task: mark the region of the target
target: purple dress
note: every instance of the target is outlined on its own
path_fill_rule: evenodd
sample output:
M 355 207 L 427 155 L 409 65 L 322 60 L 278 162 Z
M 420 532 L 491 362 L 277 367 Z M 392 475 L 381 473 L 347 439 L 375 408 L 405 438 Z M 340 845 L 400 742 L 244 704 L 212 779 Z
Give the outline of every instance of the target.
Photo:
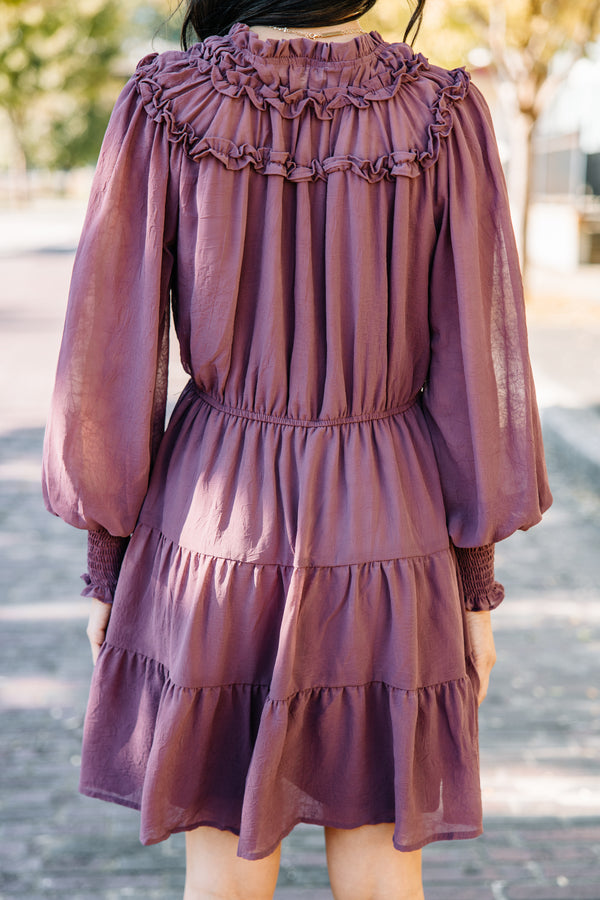
M 76 527 L 130 538 L 119 574 L 107 637 L 93 675 L 82 756 L 81 791 L 141 810 L 141 841 L 158 842 L 174 832 L 208 824 L 240 834 L 239 856 L 264 858 L 299 820 L 345 828 L 395 821 L 394 846 L 409 851 L 434 840 L 475 837 L 481 830 L 475 671 L 465 628 L 465 607 L 491 609 L 500 601 L 497 584 L 468 599 L 457 562 L 461 549 L 485 547 L 537 522 L 551 502 L 528 355 L 521 280 L 504 183 L 488 110 L 465 71 L 435 68 L 403 43 L 388 44 L 377 31 L 330 45 L 303 38 L 264 41 L 240 22 L 227 35 L 142 60 L 116 105 L 104 143 L 75 265 L 44 453 L 43 491 L 48 509 Z M 170 309 L 189 380 L 164 431 Z

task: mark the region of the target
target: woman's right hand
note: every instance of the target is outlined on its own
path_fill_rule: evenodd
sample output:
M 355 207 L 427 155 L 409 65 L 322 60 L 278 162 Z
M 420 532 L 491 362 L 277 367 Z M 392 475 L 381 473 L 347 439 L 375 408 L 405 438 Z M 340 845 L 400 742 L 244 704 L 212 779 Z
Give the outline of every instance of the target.
M 490 611 L 466 611 L 466 617 L 467 629 L 470 642 L 473 661 L 479 678 L 480 684 L 478 696 L 478 704 L 481 704 L 487 693 L 491 671 L 496 661 L 496 653 L 492 628 Z

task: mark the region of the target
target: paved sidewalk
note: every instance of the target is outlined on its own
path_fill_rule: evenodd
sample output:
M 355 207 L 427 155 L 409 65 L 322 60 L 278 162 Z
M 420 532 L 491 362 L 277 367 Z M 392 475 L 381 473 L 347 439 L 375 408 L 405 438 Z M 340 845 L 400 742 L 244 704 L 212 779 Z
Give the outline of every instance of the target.
M 600 900 L 600 589 L 599 584 L 600 492 L 563 426 L 570 416 L 588 416 L 584 445 L 592 435 L 600 399 L 600 379 L 596 379 L 600 326 L 592 296 L 579 306 L 555 299 L 550 310 L 533 305 L 529 320 L 532 354 L 545 421 L 549 410 L 563 410 L 562 429 L 548 427 L 546 439 L 555 504 L 540 526 L 514 536 L 497 547 L 498 575 L 507 588 L 507 600 L 494 614 L 498 655 L 490 692 L 481 711 L 482 784 L 486 817 L 486 833 L 478 840 L 430 845 L 423 853 L 426 900 Z M 181 897 L 183 882 L 183 836 L 149 848 L 138 844 L 138 813 L 82 797 L 77 792 L 81 728 L 91 666 L 85 635 L 86 602 L 78 597 L 85 556 L 85 536 L 45 512 L 40 496 L 39 471 L 43 425 L 54 374 L 72 256 L 67 225 L 60 246 L 43 241 L 44 252 L 34 252 L 39 237 L 28 242 L 25 216 L 22 235 L 0 262 L 0 357 L 3 361 L 0 389 L 0 689 L 2 765 L 0 769 L 0 899 L 5 900 L 53 898 L 80 900 L 128 898 L 174 900 Z M 322 829 L 302 824 L 285 840 L 277 900 L 330 899 Z M 185 379 L 174 362 L 171 403 Z

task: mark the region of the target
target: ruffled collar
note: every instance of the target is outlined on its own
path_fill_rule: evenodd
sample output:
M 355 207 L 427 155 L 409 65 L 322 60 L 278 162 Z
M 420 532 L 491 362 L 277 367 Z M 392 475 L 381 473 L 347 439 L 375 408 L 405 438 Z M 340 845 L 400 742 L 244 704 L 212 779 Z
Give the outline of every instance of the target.
M 377 51 L 380 46 L 388 46 L 383 37 L 375 30 L 361 34 L 342 42 L 330 42 L 315 40 L 299 36 L 279 39 L 261 39 L 246 23 L 236 22 L 225 36 L 212 36 L 205 39 L 204 44 L 209 45 L 216 53 L 220 50 L 240 51 L 249 56 L 268 58 L 272 63 L 280 60 L 288 62 L 292 59 L 306 59 L 314 62 L 343 63 L 368 56 Z
M 351 41 L 329 44 L 300 37 L 290 40 L 262 40 L 245 23 L 235 23 L 227 35 L 210 36 L 185 51 L 171 51 L 146 57 L 137 66 L 135 80 L 145 111 L 154 121 L 164 123 L 169 141 L 182 143 L 188 156 L 196 160 L 209 153 L 233 170 L 252 164 L 259 172 L 278 174 L 292 180 L 327 178 L 332 171 L 349 168 L 371 181 L 403 175 L 414 177 L 437 161 L 441 139 L 452 131 L 454 106 L 468 94 L 469 76 L 463 68 L 449 71 L 434 66 L 404 43 L 386 43 L 377 32 L 359 35 Z M 306 120 L 291 130 L 284 123 L 307 114 L 325 122 L 340 118 L 333 128 L 324 124 L 322 141 L 315 139 L 316 132 Z M 353 112 L 376 106 L 375 129 L 359 128 L 354 114 L 344 116 L 344 109 Z M 379 109 L 403 91 L 402 114 L 389 116 L 382 122 Z M 352 155 L 347 154 L 359 133 L 361 138 Z M 314 152 L 317 142 L 329 153 Z M 378 140 L 389 124 L 389 137 Z M 251 110 L 264 114 L 256 117 Z

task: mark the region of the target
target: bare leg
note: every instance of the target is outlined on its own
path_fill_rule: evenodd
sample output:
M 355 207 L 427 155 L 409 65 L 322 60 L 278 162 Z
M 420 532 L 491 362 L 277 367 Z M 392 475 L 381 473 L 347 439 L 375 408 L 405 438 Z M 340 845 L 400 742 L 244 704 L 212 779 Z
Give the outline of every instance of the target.
M 203 826 L 186 833 L 186 876 L 184 900 L 272 900 L 278 876 L 280 861 L 280 846 L 269 856 L 260 860 L 250 861 L 237 856 L 238 837 L 230 832 Z
M 392 841 L 394 824 L 379 824 L 350 829 L 325 828 L 326 848 L 330 882 L 335 900 L 424 900 L 421 873 L 421 851 L 402 852 L 394 848 Z

